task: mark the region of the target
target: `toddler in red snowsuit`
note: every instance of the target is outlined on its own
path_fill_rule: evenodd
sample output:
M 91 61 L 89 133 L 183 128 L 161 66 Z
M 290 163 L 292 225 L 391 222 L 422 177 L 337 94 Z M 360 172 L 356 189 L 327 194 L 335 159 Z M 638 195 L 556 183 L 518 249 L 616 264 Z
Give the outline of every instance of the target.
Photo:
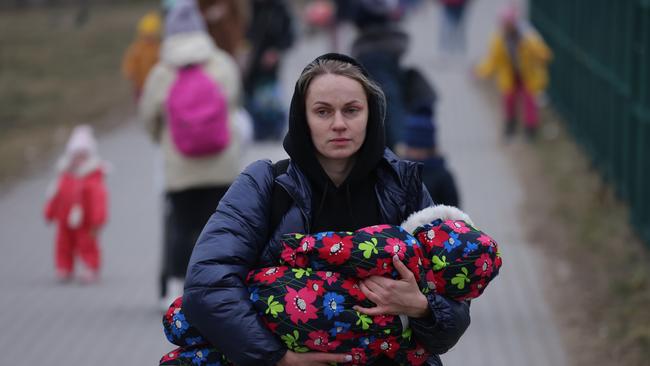
M 96 144 L 91 127 L 84 125 L 75 127 L 67 144 L 65 152 L 58 162 L 58 169 L 59 175 L 49 192 L 44 214 L 47 221 L 56 223 L 57 227 L 55 250 L 55 262 L 57 279 L 64 281 L 70 280 L 73 276 L 75 258 L 80 257 L 82 264 L 80 274 L 82 282 L 94 282 L 98 279 L 100 267 L 100 251 L 98 241 L 98 235 L 107 218 L 107 193 L 104 181 L 104 175 L 106 171 L 106 164 L 98 157 Z

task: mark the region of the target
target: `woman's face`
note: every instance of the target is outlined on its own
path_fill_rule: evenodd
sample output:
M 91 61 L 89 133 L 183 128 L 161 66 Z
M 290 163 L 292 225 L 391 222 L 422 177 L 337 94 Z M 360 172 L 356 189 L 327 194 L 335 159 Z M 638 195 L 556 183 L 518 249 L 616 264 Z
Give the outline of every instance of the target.
M 324 74 L 317 77 L 310 83 L 306 95 L 306 112 L 308 125 L 310 129 L 311 137 L 320 159 L 333 160 L 346 160 L 352 157 L 361 147 L 365 139 L 368 116 L 368 103 L 366 94 L 361 84 L 356 80 L 343 76 L 332 74 Z

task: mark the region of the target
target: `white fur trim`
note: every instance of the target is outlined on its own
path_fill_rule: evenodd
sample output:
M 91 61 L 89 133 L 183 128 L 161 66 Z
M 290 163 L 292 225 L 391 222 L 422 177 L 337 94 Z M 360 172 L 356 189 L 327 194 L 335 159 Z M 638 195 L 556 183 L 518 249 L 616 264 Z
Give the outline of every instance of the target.
M 412 233 L 420 226 L 428 224 L 437 219 L 448 220 L 461 220 L 466 222 L 471 225 L 474 225 L 469 216 L 458 208 L 452 206 L 440 205 L 432 206 L 411 214 L 401 225 L 407 232 Z

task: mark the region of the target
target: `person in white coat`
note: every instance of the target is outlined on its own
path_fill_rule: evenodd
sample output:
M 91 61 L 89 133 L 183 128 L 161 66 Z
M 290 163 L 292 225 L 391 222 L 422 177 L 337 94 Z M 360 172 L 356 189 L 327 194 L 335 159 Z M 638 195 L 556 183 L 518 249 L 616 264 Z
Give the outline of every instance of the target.
M 145 126 L 154 142 L 160 146 L 164 163 L 164 192 L 165 196 L 163 260 L 161 274 L 161 306 L 168 307 L 168 301 L 182 294 L 185 272 L 196 239 L 221 198 L 240 171 L 240 143 L 235 125 L 235 116 L 238 109 L 241 84 L 238 68 L 233 58 L 215 45 L 207 32 L 203 19 L 194 0 L 178 0 L 166 15 L 164 35 L 159 62 L 154 67 L 146 80 L 138 110 L 139 119 Z M 230 138 L 226 148 L 212 155 L 192 157 L 183 154 L 174 143 L 169 126 L 170 118 L 167 112 L 167 99 L 181 68 L 199 65 L 202 70 L 221 90 L 227 101 Z

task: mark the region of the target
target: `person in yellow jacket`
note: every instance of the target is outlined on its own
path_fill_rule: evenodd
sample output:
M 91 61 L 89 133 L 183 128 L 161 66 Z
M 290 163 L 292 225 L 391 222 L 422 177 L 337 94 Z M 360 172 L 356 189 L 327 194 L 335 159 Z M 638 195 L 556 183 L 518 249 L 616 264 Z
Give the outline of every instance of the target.
M 501 14 L 501 29 L 493 35 L 488 55 L 476 68 L 476 74 L 483 79 L 495 75 L 498 87 L 503 96 L 503 105 L 506 123 L 505 128 L 506 139 L 510 139 L 515 133 L 517 121 L 516 116 L 517 106 L 519 98 L 523 98 L 523 114 L 527 135 L 531 140 L 535 137 L 539 122 L 537 100 L 538 94 L 544 90 L 548 83 L 548 75 L 547 66 L 552 58 L 552 53 L 541 37 L 534 29 L 524 26 L 519 20 L 517 7 L 509 6 Z
M 132 82 L 135 98 L 137 101 L 141 94 L 146 79 L 149 72 L 158 61 L 161 41 L 161 17 L 157 12 L 153 11 L 143 16 L 138 23 L 137 32 L 137 36 L 133 43 L 129 46 L 124 56 L 122 64 L 122 71 L 125 78 Z

